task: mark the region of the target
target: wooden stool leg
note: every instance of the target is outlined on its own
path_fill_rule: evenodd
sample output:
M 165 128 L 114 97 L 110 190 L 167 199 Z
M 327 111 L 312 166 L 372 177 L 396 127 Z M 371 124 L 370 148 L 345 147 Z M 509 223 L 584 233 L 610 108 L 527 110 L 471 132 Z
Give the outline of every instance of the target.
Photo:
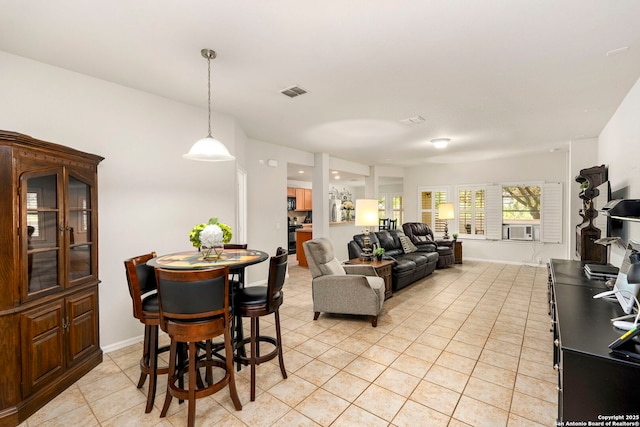
M 189 351 L 188 358 L 189 356 L 188 367 L 188 376 L 189 382 L 188 387 L 188 421 L 187 423 L 188 427 L 193 427 L 195 423 L 195 415 L 196 397 L 195 393 L 196 385 L 196 370 L 197 358 L 196 343 L 190 341 L 189 346 Z
M 250 347 L 251 354 L 249 362 L 250 364 L 250 388 L 251 386 L 250 399 L 251 401 L 255 401 L 255 394 L 256 372 L 257 342 L 257 318 L 251 316 L 251 326 Z
M 206 357 L 206 361 L 208 362 L 212 361 L 212 342 L 211 340 L 207 340 L 205 345 Z M 205 371 L 206 371 L 205 377 L 205 381 L 210 385 L 213 384 L 212 368 L 210 364 L 208 363 L 207 363 Z
M 145 413 L 150 413 L 153 408 L 157 386 L 158 343 L 158 325 L 149 326 L 149 356 L 148 361 L 149 371 L 149 384 L 146 408 L 145 409 Z
M 160 417 L 165 417 L 171 403 L 172 397 L 171 391 L 171 387 L 176 380 L 176 370 L 179 369 L 176 362 L 177 344 L 173 339 L 170 345 L 170 358 L 168 368 L 168 372 L 167 387 L 164 405 L 161 411 Z
M 243 325 L 242 321 L 242 317 L 238 315 L 233 317 L 237 320 L 235 320 L 235 342 L 241 342 L 244 338 Z M 239 356 L 246 357 L 246 353 L 244 345 L 241 345 L 237 350 Z M 240 360 L 238 360 L 237 365 L 237 371 L 240 371 L 242 365 Z
M 278 350 L 278 356 L 280 368 L 284 379 L 287 379 L 287 375 L 284 364 L 282 345 L 281 331 L 280 324 L 279 312 L 276 308 L 275 314 L 274 312 L 276 324 L 276 335 Z
M 140 361 L 140 366 L 141 372 L 139 380 L 136 388 L 141 388 L 144 384 L 146 380 L 149 364 L 150 341 L 150 337 L 151 333 L 150 330 L 151 326 L 145 324 L 144 330 L 143 355 Z
M 239 398 L 235 382 L 235 378 L 233 362 L 233 355 L 234 351 L 231 337 L 231 333 L 228 328 L 225 328 L 224 336 L 225 344 L 226 369 L 229 376 L 229 384 L 230 396 L 236 410 L 242 410 L 242 405 Z

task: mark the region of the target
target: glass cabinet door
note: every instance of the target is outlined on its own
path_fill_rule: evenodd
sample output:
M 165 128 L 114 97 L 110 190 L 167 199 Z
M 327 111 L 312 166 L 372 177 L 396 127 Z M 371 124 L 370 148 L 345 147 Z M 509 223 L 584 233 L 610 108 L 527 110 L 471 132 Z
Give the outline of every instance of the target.
M 75 281 L 90 276 L 94 273 L 92 270 L 94 253 L 93 249 L 94 243 L 94 237 L 92 234 L 92 213 L 91 196 L 92 186 L 73 176 L 69 176 L 67 192 L 68 215 L 66 229 L 69 245 L 69 250 L 68 254 L 69 261 L 68 265 L 69 269 L 69 282 L 73 283 Z
M 58 183 L 62 171 L 55 171 L 46 173 L 35 174 L 26 174 L 22 179 L 21 191 L 23 210 L 26 214 L 22 218 L 23 227 L 22 231 L 23 241 L 27 243 L 27 247 L 22 249 L 27 257 L 27 283 L 23 292 L 25 298 L 37 293 L 61 286 L 62 276 L 60 265 L 61 251 L 61 221 L 60 198 Z

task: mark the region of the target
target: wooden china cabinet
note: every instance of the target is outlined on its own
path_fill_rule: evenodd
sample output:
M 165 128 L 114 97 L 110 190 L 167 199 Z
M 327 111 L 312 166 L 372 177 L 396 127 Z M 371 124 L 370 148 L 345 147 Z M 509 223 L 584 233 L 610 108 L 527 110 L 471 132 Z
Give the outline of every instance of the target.
M 102 157 L 55 144 L 37 140 L 25 135 L 0 130 L 0 287 L 0 365 L 3 375 L 0 391 L 0 426 L 17 425 L 102 361 L 102 352 L 99 341 L 97 239 L 98 235 L 97 186 L 97 167 Z

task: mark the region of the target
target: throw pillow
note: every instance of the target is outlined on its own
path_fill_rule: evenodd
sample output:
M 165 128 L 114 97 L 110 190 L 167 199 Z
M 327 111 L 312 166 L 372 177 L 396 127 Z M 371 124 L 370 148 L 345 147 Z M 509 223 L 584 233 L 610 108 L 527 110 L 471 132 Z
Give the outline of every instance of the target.
M 322 273 L 326 274 L 333 275 L 346 275 L 346 270 L 345 272 L 344 268 L 340 262 L 337 258 L 333 258 L 332 260 L 325 264 L 324 263 L 324 267 L 326 270 Z
M 400 241 L 402 245 L 404 253 L 409 253 L 414 252 L 418 249 L 417 248 L 411 241 L 409 237 L 405 236 L 399 236 Z

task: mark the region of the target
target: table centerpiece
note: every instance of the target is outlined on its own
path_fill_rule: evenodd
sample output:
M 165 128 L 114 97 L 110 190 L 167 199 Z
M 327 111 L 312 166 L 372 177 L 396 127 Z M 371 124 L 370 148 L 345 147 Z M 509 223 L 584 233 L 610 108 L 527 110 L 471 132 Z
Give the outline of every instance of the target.
M 224 244 L 229 243 L 232 237 L 232 232 L 231 227 L 226 224 L 219 222 L 217 217 L 211 217 L 207 223 L 198 224 L 190 231 L 189 238 L 193 245 L 195 247 L 201 251 L 205 260 L 215 260 L 220 259 L 224 249 Z

